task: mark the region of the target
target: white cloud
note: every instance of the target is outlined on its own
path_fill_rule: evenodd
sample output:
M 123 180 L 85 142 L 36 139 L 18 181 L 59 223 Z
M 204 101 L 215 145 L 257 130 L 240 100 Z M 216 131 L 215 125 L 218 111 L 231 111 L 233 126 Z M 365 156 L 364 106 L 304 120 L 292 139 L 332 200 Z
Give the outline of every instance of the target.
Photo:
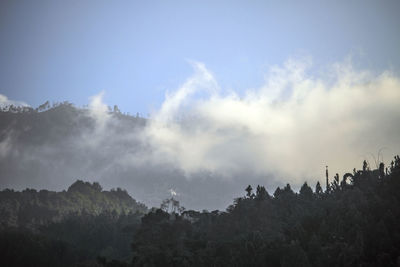
M 287 181 L 300 183 L 306 179 L 310 180 L 323 177 L 325 164 L 334 172 L 351 171 L 353 167 L 358 167 L 363 159 L 383 147 L 387 147 L 387 158 L 400 150 L 398 139 L 400 131 L 400 79 L 393 74 L 386 71 L 378 75 L 365 71 L 354 69 L 350 61 L 332 66 L 328 68 L 331 73 L 322 77 L 310 76 L 311 61 L 307 59 L 301 61 L 289 60 L 282 66 L 273 66 L 266 76 L 265 84 L 260 89 L 248 90 L 242 97 L 233 91 L 228 94 L 221 93 L 216 80 L 202 63 L 194 63 L 195 73 L 175 92 L 168 94 L 159 111 L 152 115 L 153 119 L 146 131 L 148 139 L 154 150 L 152 157 L 157 161 L 170 163 L 182 169 L 189 175 L 198 171 L 206 170 L 229 176 L 235 173 L 275 174 Z M 201 94 L 201 99 L 195 94 Z
M 30 106 L 24 102 L 20 101 L 10 100 L 7 96 L 0 94 L 0 106 L 1 108 L 12 105 L 15 106 Z
M 105 93 L 106 92 L 102 91 L 100 93 L 91 97 L 90 96 L 89 109 L 90 113 L 92 116 L 96 121 L 100 129 L 103 129 L 105 125 L 109 118 L 108 106 L 104 103 L 103 102 L 103 98 Z

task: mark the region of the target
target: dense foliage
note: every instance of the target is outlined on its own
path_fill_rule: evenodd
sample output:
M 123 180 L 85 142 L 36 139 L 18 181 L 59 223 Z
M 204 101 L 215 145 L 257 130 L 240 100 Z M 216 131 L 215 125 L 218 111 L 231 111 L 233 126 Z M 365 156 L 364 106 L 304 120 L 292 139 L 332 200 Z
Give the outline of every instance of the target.
M 50 267 L 63 266 L 101 266 L 100 263 L 113 262 L 118 264 L 122 264 L 131 260 L 131 252 L 130 245 L 133 233 L 140 223 L 140 218 L 142 215 L 138 213 L 116 216 L 112 213 L 104 213 L 97 216 L 85 214 L 77 215 L 71 215 L 67 218 L 59 222 L 40 227 L 40 229 L 34 231 L 23 228 L 8 228 L 0 230 L 0 262 L 1 266 L 36 266 L 41 267 L 46 266 Z
M 173 197 L 163 202 L 160 209 L 153 209 L 144 216 L 145 207 L 126 210 L 127 203 L 136 203 L 122 190 L 108 192 L 102 191 L 100 185 L 78 181 L 65 192 L 57 193 L 51 191 L 53 199 L 47 202 L 38 197 L 40 193 L 29 190 L 22 192 L 2 191 L 1 204 L 17 202 L 18 214 L 27 213 L 22 218 L 29 218 L 28 223 L 20 218 L 5 221 L 20 222 L 15 226 L 9 225 L 0 232 L 0 248 L 2 265 L 7 266 L 235 266 L 398 266 L 400 262 L 400 159 L 398 155 L 386 170 L 382 162 L 376 170 L 371 170 L 365 161 L 362 170 L 346 173 L 340 181 L 338 173 L 323 191 L 319 181 L 314 190 L 305 182 L 298 193 L 294 192 L 288 183 L 284 188 L 277 188 L 271 196 L 263 186 L 257 186 L 254 191 L 250 185 L 245 188 L 245 196 L 237 198 L 225 212 L 217 211 L 209 212 L 185 211 Z M 46 223 L 35 218 L 48 218 L 33 214 L 41 214 L 43 203 L 49 206 L 54 205 L 52 211 L 63 210 L 70 212 L 59 219 L 52 219 Z M 69 208 L 71 204 L 59 205 L 57 194 L 64 197 L 68 194 L 75 202 L 76 209 Z M 20 209 L 27 203 L 31 203 L 38 210 Z M 104 209 L 105 198 L 112 202 L 108 209 Z M 3 212 L 2 218 L 10 215 Z
M 91 183 L 78 180 L 66 191 L 60 192 L 53 192 L 45 190 L 38 191 L 31 189 L 27 189 L 21 192 L 16 192 L 8 189 L 0 192 L 0 218 L 1 222 L 0 235 L 0 250 L 2 262 L 1 266 L 52 266 L 95 265 L 99 262 L 105 262 L 109 259 L 116 259 L 122 261 L 130 261 L 131 257 L 130 245 L 134 231 L 140 223 L 140 219 L 147 210 L 145 206 L 131 198 L 125 190 L 119 189 L 104 192 L 98 183 Z
M 204 212 L 186 211 L 180 214 L 170 214 L 160 209 L 154 210 L 142 218 L 142 224 L 133 237 L 133 266 L 397 266 L 400 262 L 400 159 L 397 155 L 389 169 L 385 170 L 382 162 L 377 170 L 370 170 L 365 163 L 362 171 L 356 171 L 352 174 L 345 174 L 340 182 L 338 173 L 324 192 L 318 182 L 315 193 L 305 182 L 298 193 L 293 192 L 289 184 L 283 188 L 278 188 L 271 197 L 263 186 L 257 186 L 255 193 L 250 185 L 246 189 L 246 196 L 238 198 L 225 212 Z
M 46 224 L 50 222 L 59 222 L 67 216 L 74 214 L 78 215 L 82 214 L 95 215 L 112 212 L 118 215 L 138 212 L 143 213 L 148 209 L 141 203 L 136 202 L 126 191 L 119 188 L 108 191 L 102 191 L 102 187 L 97 182 L 91 183 L 78 180 L 69 187 L 67 191 L 56 192 L 45 190 L 37 191 L 33 189 L 29 189 L 19 192 L 7 189 L 0 192 L 0 228 L 9 227 L 22 227 L 34 229 L 38 226 Z

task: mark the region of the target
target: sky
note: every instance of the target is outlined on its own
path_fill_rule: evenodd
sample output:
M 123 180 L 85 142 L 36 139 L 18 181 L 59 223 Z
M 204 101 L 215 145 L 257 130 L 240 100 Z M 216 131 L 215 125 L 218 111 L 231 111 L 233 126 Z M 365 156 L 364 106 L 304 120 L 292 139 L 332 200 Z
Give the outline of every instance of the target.
M 399 1 L 111 1 L 38 1 L 2 0 L 0 5 L 0 94 L 11 100 L 24 102 L 36 107 L 46 101 L 55 102 L 69 101 L 79 106 L 88 104 L 90 96 L 105 91 L 104 101 L 111 106 L 117 104 L 122 111 L 145 116 L 158 110 L 165 99 L 166 92 L 178 89 L 192 73 L 191 61 L 202 62 L 213 73 L 221 88 L 243 94 L 250 88 L 258 88 L 264 84 L 266 74 L 271 66 L 282 65 L 287 60 L 294 57 L 312 57 L 314 70 L 321 71 L 328 65 L 352 57 L 355 65 L 372 71 L 399 70 L 400 64 Z
M 38 177 L 54 177 L 54 171 L 65 170 L 62 181 L 53 181 L 56 189 L 65 188 L 66 182 L 77 177 L 92 177 L 112 186 L 127 186 L 141 200 L 153 199 L 150 204 L 159 203 L 161 198 L 173 191 L 193 207 L 222 208 L 248 184 L 267 184 L 271 194 L 275 186 L 290 183 L 297 189 L 307 180 L 313 186 L 318 180 L 323 181 L 327 164 L 332 177 L 337 172 L 341 174 L 360 167 L 363 160 L 367 160 L 373 169 L 382 160 L 388 165 L 392 156 L 399 154 L 400 112 L 400 1 L 111 1 L 4 1 L 0 1 L 0 106 L 11 104 L 37 106 L 48 100 L 52 102 L 68 101 L 80 107 L 86 105 L 96 123 L 93 131 L 57 144 L 48 144 L 28 149 L 19 144 L 11 129 L 0 142 L 0 162 L 6 166 L 11 154 L 25 155 L 27 160 L 38 159 Z M 108 113 L 107 108 L 116 104 L 122 112 L 151 118 L 141 131 L 126 129 Z M 86 165 L 79 160 L 71 162 L 68 157 L 53 164 L 62 149 L 82 154 L 76 157 L 86 157 L 87 150 L 93 155 Z M 34 178 L 28 181 L 21 176 L 21 184 L 28 182 L 35 186 Z M 13 181 L 6 177 L 4 186 L 14 186 Z M 122 127 L 126 132 L 115 132 Z

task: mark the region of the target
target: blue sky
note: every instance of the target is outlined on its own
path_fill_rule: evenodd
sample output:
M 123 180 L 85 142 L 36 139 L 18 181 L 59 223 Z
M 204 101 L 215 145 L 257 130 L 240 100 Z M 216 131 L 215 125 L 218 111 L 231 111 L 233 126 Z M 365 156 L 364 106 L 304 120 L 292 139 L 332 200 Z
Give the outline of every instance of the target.
M 222 88 L 231 89 L 240 94 L 248 88 L 260 87 L 264 82 L 264 76 L 269 66 L 282 64 L 290 57 L 311 56 L 314 68 L 342 60 L 351 55 L 359 67 L 375 71 L 390 69 L 398 72 L 400 65 L 400 1 L 203 1 L 35 1 L 1 0 L 0 5 L 0 93 L 10 99 L 25 102 L 35 107 L 46 101 L 69 101 L 78 105 L 87 104 L 90 96 L 105 90 L 104 101 L 110 105 L 117 104 L 123 112 L 147 114 L 160 107 L 166 91 L 171 91 L 183 84 L 193 71 L 188 60 L 203 62 L 213 74 Z

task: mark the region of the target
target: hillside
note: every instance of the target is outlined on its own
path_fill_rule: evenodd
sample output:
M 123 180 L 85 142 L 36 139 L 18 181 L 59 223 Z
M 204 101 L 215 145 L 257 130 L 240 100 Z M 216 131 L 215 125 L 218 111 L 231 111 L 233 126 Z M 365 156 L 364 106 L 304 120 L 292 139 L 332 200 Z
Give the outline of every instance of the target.
M 9 134 L 12 134 L 20 144 L 25 146 L 42 145 L 53 143 L 53 144 L 62 142 L 69 138 L 79 136 L 88 131 L 94 130 L 96 122 L 93 116 L 88 108 L 79 108 L 68 102 L 60 103 L 56 103 L 52 106 L 47 102 L 35 109 L 28 107 L 5 107 L 0 110 L 0 134 L 1 142 L 5 138 L 10 138 Z M 116 105 L 113 110 L 110 108 L 107 115 L 120 122 L 118 131 L 131 130 L 139 127 L 143 127 L 146 123 L 146 119 L 136 116 L 136 117 L 121 113 Z
M 150 121 L 137 115 L 133 116 L 123 113 L 116 107 L 98 113 L 94 107 L 77 107 L 67 102 L 51 106 L 47 102 L 35 109 L 27 107 L 7 107 L 0 110 L 0 190 L 8 188 L 20 191 L 29 188 L 62 191 L 78 179 L 92 182 L 99 181 L 105 189 L 120 187 L 126 189 L 129 194 L 149 206 L 159 206 L 164 199 L 170 196 L 170 190 L 174 189 L 179 195 L 179 199 L 188 209 L 224 209 L 236 195 L 241 192 L 243 184 L 242 177 L 244 175 L 255 183 L 269 183 L 265 186 L 274 188 L 280 184 L 271 177 L 246 171 L 235 176 L 229 177 L 230 183 L 226 183 L 224 177 L 217 173 L 206 171 L 194 173 L 189 177 L 174 164 L 166 163 L 170 160 L 157 152 L 158 148 L 163 148 L 161 144 L 149 142 L 146 128 Z
M 7 189 L 0 192 L 0 249 L 2 257 L 0 264 L 1 266 L 83 266 L 88 262 L 96 262 L 97 257 L 127 261 L 131 261 L 131 251 L 130 246 L 133 233 L 140 223 L 140 219 L 147 211 L 147 207 L 133 199 L 126 191 L 119 188 L 108 191 L 103 190 L 99 183 L 91 183 L 78 180 L 69 187 L 67 191 L 57 192 L 45 190 L 37 191 L 33 189 L 27 189 L 20 192 Z
M 400 159 L 397 155 L 387 170 L 382 163 L 377 170 L 370 170 L 365 161 L 361 170 L 343 175 L 343 180 L 337 175 L 324 191 L 318 183 L 314 192 L 305 182 L 299 193 L 295 193 L 288 184 L 283 188 L 277 188 L 272 196 L 262 186 L 257 186 L 255 192 L 250 185 L 246 189 L 246 195 L 235 199 L 234 203 L 224 212 L 219 211 L 207 212 L 186 211 L 180 214 L 169 214 L 161 209 L 155 210 L 143 217 L 141 226 L 135 234 L 133 240 L 133 266 L 288 266 L 400 266 Z
M 35 109 L 24 107 L 5 107 L 0 112 L 0 189 L 7 189 L 22 190 L 26 188 L 34 188 L 38 190 L 45 188 L 49 190 L 60 191 L 72 184 L 75 180 L 80 179 L 93 182 L 98 181 L 106 188 L 124 187 L 131 194 L 140 199 L 144 199 L 143 188 L 138 187 L 130 182 L 137 174 L 135 164 L 125 163 L 125 157 L 135 157 L 142 146 L 138 139 L 143 128 L 146 123 L 146 119 L 121 113 L 117 107 L 100 115 L 104 121 L 99 122 L 100 117 L 88 108 L 80 108 L 66 102 L 51 106 L 47 102 Z
M 0 228 L 15 227 L 20 227 L 32 229 L 36 229 L 40 226 L 55 222 L 59 222 L 71 215 L 87 215 L 96 216 L 107 213 L 112 213 L 116 216 L 131 214 L 135 213 L 144 214 L 147 210 L 146 206 L 133 199 L 126 191 L 119 188 L 115 190 L 107 191 L 103 191 L 99 183 L 91 183 L 78 180 L 69 187 L 67 191 L 57 192 L 45 190 L 37 191 L 33 189 L 27 189 L 21 192 L 11 190 L 7 189 L 0 192 Z
M 127 203 L 135 203 L 123 190 L 101 191 L 100 185 L 77 181 L 65 192 L 54 193 L 54 199 L 69 199 L 76 204 L 60 206 L 56 209 L 75 210 L 61 220 L 37 227 L 34 231 L 13 227 L 0 230 L 0 250 L 2 254 L 1 262 L 6 266 L 143 266 L 348 266 L 398 266 L 400 259 L 400 166 L 400 157 L 396 156 L 387 169 L 382 162 L 377 169 L 373 169 L 364 161 L 361 171 L 354 169 L 352 173 L 347 173 L 341 178 L 337 174 L 324 190 L 319 182 L 314 190 L 305 182 L 299 192 L 294 192 L 289 184 L 282 188 L 278 187 L 271 196 L 263 186 L 257 186 L 254 191 L 251 185 L 246 187 L 244 196 L 239 197 L 224 211 L 196 211 L 179 208 L 179 202 L 172 198 L 163 202 L 160 209 L 153 208 L 148 214 L 138 213 L 125 215 Z M 58 203 L 53 201 L 40 200 L 38 191 L 15 192 L 4 190 L 1 197 L 12 196 L 2 203 L 12 202 L 21 203 Z M 98 210 L 107 200 L 113 199 L 109 209 Z M 38 205 L 34 213 L 42 214 Z M 24 213 L 33 217 L 31 212 L 19 210 Z

